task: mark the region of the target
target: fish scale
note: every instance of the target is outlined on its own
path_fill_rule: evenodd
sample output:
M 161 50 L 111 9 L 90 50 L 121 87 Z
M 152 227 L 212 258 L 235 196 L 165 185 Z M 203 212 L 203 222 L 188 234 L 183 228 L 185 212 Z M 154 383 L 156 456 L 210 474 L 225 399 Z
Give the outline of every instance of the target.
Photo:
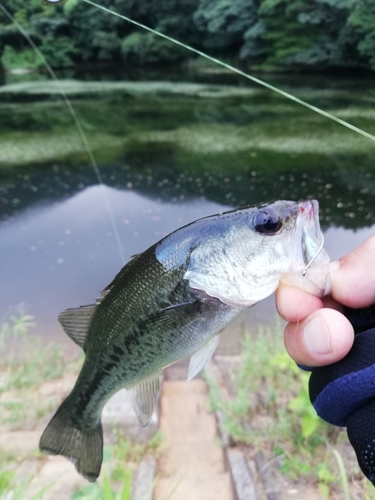
M 311 285 L 316 293 L 317 285 L 310 277 L 310 268 L 316 268 L 328 262 L 328 257 L 322 249 L 323 240 L 318 220 L 318 205 L 316 201 L 299 202 L 279 201 L 272 204 L 235 210 L 201 219 L 179 229 L 164 238 L 124 266 L 103 293 L 97 304 L 64 311 L 59 317 L 64 330 L 85 352 L 85 361 L 73 390 L 57 411 L 41 437 L 40 448 L 48 453 L 64 455 L 73 461 L 79 473 L 94 482 L 100 473 L 103 441 L 101 423 L 101 412 L 106 401 L 123 386 L 128 389 L 131 402 L 141 424 L 146 426 L 152 415 L 160 393 L 163 368 L 186 356 L 191 355 L 188 378 L 193 378 L 211 357 L 218 343 L 220 332 L 247 307 L 266 297 L 275 290 L 284 275 L 303 277 L 303 287 Z M 315 272 L 314 279 L 320 274 Z
M 155 257 L 155 245 L 146 252 L 132 261 L 127 272 L 123 272 L 110 286 L 112 293 L 105 296 L 95 313 L 90 326 L 90 342 L 85 343 L 86 362 L 69 399 L 69 408 L 72 414 L 80 414 L 86 423 L 95 422 L 108 396 L 146 376 L 167 365 L 193 352 L 197 346 L 190 340 L 196 337 L 196 344 L 200 345 L 207 335 L 210 336 L 212 327 L 207 324 L 200 337 L 196 335 L 196 325 L 192 324 L 190 314 L 186 319 L 188 326 L 184 327 L 184 315 L 179 316 L 180 325 L 177 331 L 172 317 L 170 326 L 167 319 L 161 323 L 163 329 L 150 328 L 150 324 L 154 327 L 153 315 L 166 308 L 180 304 L 193 304 L 197 297 L 183 278 L 187 268 L 186 264 L 166 273 Z M 228 319 L 223 318 L 224 326 L 239 312 L 212 299 L 205 302 L 210 305 L 197 315 L 196 321 L 199 321 L 199 316 L 204 315 L 203 323 L 212 323 L 221 308 L 220 317 L 229 315 Z M 123 364 L 113 362 L 110 357 L 115 346 L 124 350 L 123 360 L 127 362 Z M 102 349 L 103 342 L 112 345 L 107 352 Z M 173 302 L 169 301 L 168 290 L 173 290 Z M 119 338 L 117 332 L 120 327 L 124 334 Z M 146 270 L 148 280 L 144 279 Z M 146 292 L 147 301 L 143 300 Z

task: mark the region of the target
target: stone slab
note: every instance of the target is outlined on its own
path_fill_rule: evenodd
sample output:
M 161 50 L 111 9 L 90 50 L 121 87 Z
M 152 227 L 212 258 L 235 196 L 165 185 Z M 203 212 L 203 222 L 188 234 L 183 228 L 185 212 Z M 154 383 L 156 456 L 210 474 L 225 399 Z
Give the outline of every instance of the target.
M 223 451 L 217 437 L 215 417 L 209 410 L 209 404 L 207 388 L 205 382 L 199 379 L 195 379 L 189 382 L 183 381 L 165 381 L 163 385 L 161 403 L 160 429 L 163 434 L 164 438 L 158 464 L 157 478 L 153 500 L 163 500 L 173 493 L 170 497 L 174 500 L 184 500 L 188 499 L 201 500 L 234 500 L 230 476 L 225 467 Z
M 256 490 L 256 488 L 248 467 L 246 459 L 241 451 L 239 450 L 229 448 L 227 451 L 227 455 L 235 490 L 236 494 L 236 500 L 259 500 Z
M 153 484 L 155 479 L 156 465 L 156 461 L 154 457 L 148 456 L 143 459 L 140 464 L 138 470 L 136 480 L 134 487 L 132 496 L 132 500 L 152 500 L 153 494 Z
M 126 390 L 122 389 L 115 394 L 106 404 L 103 409 L 102 416 L 102 421 L 104 436 L 104 441 L 105 445 L 113 444 L 116 438 L 114 429 L 118 429 L 122 431 L 128 439 L 138 442 L 146 442 L 154 436 L 158 429 L 158 412 L 155 411 L 149 424 L 145 427 L 141 426 L 130 403 L 130 399 Z

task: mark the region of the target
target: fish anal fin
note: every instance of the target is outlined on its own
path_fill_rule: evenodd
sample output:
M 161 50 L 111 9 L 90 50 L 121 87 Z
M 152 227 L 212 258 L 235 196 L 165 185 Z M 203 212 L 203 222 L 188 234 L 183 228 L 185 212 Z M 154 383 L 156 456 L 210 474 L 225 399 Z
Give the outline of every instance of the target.
M 205 342 L 201 348 L 192 355 L 190 360 L 188 374 L 188 380 L 190 380 L 196 376 L 211 358 L 218 344 L 220 337 L 220 333 L 218 333 Z
M 97 305 L 89 305 L 87 306 L 83 306 L 78 308 L 68 309 L 64 311 L 59 315 L 58 319 L 66 334 L 78 345 L 83 348 L 91 321 Z
M 162 375 L 162 370 L 156 372 L 150 376 L 141 380 L 132 386 L 127 388 L 132 406 L 142 426 L 145 427 L 149 422 L 155 409 L 161 391 Z

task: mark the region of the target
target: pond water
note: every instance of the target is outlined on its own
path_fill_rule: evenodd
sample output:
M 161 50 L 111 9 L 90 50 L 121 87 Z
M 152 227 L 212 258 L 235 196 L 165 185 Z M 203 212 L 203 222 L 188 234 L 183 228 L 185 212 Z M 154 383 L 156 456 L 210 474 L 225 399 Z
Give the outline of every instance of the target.
M 318 198 L 321 208 L 321 220 L 328 252 L 334 260 L 351 250 L 375 232 L 375 192 L 374 143 L 297 105 L 248 83 L 226 75 L 225 81 L 214 75 L 195 77 L 183 75 L 184 82 L 168 80 L 165 74 L 148 80 L 88 78 L 61 80 L 83 127 L 99 168 L 101 184 L 90 162 L 82 140 L 63 100 L 52 82 L 22 80 L 0 88 L 0 317 L 5 318 L 21 304 L 35 317 L 34 332 L 59 342 L 68 342 L 57 321 L 57 316 L 63 309 L 91 303 L 131 256 L 142 251 L 171 231 L 197 218 L 239 206 L 280 199 Z M 275 80 L 286 90 L 375 134 L 374 82 L 369 79 L 299 78 Z M 273 324 L 276 317 L 272 298 L 254 307 L 240 321 L 241 329 L 264 323 Z

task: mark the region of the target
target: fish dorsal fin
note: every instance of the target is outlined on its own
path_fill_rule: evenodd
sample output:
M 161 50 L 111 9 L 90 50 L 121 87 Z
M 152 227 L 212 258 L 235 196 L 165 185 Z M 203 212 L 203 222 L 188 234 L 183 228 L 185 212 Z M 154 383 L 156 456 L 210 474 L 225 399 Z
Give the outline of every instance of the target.
M 106 286 L 104 290 L 101 292 L 103 297 L 104 296 L 116 286 L 121 284 L 124 279 L 126 279 L 128 273 L 132 268 L 142 254 L 134 254 L 130 259 L 125 265 L 117 274 L 108 286 Z
M 155 409 L 161 391 L 162 375 L 162 370 L 156 372 L 150 376 L 141 380 L 128 389 L 130 400 L 133 408 L 142 426 L 145 427 L 149 422 Z
M 58 319 L 66 334 L 78 345 L 83 348 L 91 320 L 96 309 L 96 305 L 89 305 L 76 308 L 68 309 L 62 312 L 58 317 Z
M 110 290 L 108 289 L 104 289 L 101 293 L 100 298 L 99 296 L 96 300 L 96 305 L 99 305 L 108 294 Z
M 188 380 L 190 380 L 196 376 L 211 358 L 218 344 L 220 337 L 220 333 L 218 333 L 205 342 L 201 348 L 193 354 L 190 360 L 188 374 Z

